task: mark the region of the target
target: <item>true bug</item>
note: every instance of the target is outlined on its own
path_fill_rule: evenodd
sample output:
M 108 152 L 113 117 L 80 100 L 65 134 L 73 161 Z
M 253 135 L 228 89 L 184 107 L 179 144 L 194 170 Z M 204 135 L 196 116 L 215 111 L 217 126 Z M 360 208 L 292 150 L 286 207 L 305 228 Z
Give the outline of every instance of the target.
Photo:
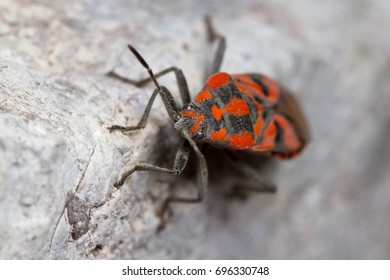
M 151 81 L 157 86 L 151 97 L 140 120 L 136 126 L 125 127 L 116 125 L 110 126 L 109 130 L 131 131 L 145 128 L 155 97 L 160 94 L 167 111 L 174 124 L 175 128 L 183 138 L 176 155 L 174 164 L 171 169 L 140 162 L 123 174 L 119 181 L 115 183 L 116 188 L 123 185 L 126 178 L 134 172 L 143 170 L 175 175 L 180 174 L 187 164 L 190 146 L 198 158 L 198 192 L 196 197 L 187 198 L 172 196 L 166 201 L 165 207 L 170 202 L 183 202 L 192 203 L 199 202 L 204 198 L 208 180 L 208 171 L 206 162 L 199 146 L 204 143 L 229 150 L 233 150 L 264 154 L 269 154 L 282 158 L 291 158 L 300 152 L 309 140 L 308 128 L 303 115 L 294 97 L 282 86 L 270 78 L 259 74 L 237 74 L 231 75 L 219 71 L 226 45 L 225 38 L 215 31 L 209 18 L 205 19 L 210 42 L 218 39 L 218 44 L 210 75 L 199 93 L 191 100 L 186 80 L 180 68 L 170 67 L 155 74 L 143 58 L 133 46 L 128 45 L 129 49 L 138 60 L 147 70 L 150 77 L 139 81 L 130 80 L 110 71 L 108 75 L 134 85 L 141 86 Z M 181 98 L 184 105 L 183 109 L 179 111 L 170 91 L 164 86 L 158 83 L 157 78 L 171 72 L 175 73 Z M 249 189 L 272 192 L 276 190 L 274 185 L 261 179 L 253 169 L 236 163 L 230 159 L 234 166 L 244 173 L 256 179 L 256 185 Z

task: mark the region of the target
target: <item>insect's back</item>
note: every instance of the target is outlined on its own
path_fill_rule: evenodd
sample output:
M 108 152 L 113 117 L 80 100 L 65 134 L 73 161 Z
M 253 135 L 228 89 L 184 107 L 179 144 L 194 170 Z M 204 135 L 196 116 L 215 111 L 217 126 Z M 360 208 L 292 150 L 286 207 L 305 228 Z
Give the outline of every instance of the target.
M 249 74 L 231 75 L 221 72 L 210 76 L 202 89 L 191 104 L 201 116 L 201 123 L 204 124 L 202 132 L 198 134 L 198 141 L 205 142 L 224 148 L 253 152 L 270 153 L 285 158 L 293 157 L 301 150 L 309 139 L 308 129 L 303 115 L 294 97 L 270 78 L 257 74 Z M 186 114 L 193 114 L 191 110 L 182 111 Z

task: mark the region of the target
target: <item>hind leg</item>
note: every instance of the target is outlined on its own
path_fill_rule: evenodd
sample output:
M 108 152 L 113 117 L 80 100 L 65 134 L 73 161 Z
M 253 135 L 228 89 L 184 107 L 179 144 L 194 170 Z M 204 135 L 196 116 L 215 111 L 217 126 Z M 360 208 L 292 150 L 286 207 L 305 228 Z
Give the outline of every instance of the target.
M 220 71 L 220 69 L 226 47 L 226 41 L 225 37 L 221 35 L 217 32 L 212 24 L 211 19 L 208 15 L 207 17 L 206 15 L 205 20 L 208 36 L 209 41 L 212 42 L 218 40 L 218 44 L 217 48 L 211 68 L 211 70 L 208 74 L 206 78 L 211 75 Z
M 276 186 L 271 182 L 265 179 L 261 176 L 257 170 L 239 160 L 235 157 L 229 152 L 225 153 L 228 163 L 233 167 L 240 173 L 245 176 L 245 179 L 238 182 L 238 184 L 235 184 L 231 192 L 230 196 L 238 196 L 243 197 L 246 193 L 251 192 L 265 192 L 272 193 L 276 192 Z

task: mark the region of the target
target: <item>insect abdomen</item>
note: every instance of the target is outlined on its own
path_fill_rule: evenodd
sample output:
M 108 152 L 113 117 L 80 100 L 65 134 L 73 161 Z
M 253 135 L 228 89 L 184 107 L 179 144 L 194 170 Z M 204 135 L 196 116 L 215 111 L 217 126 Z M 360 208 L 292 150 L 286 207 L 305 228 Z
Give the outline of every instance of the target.
M 253 128 L 256 138 L 256 143 L 250 150 L 254 152 L 263 152 L 284 158 L 289 158 L 293 157 L 301 151 L 309 139 L 309 134 L 307 124 L 298 104 L 292 95 L 275 81 L 265 76 L 258 74 L 241 74 L 239 75 L 232 75 L 237 86 L 244 95 L 250 97 L 251 102 L 258 107 L 256 118 L 253 118 Z

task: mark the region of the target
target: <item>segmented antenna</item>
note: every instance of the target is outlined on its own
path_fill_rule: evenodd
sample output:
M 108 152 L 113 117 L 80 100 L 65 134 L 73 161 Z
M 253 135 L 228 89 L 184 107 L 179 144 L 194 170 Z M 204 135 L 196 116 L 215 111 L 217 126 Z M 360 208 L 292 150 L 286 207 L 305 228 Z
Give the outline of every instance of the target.
M 152 80 L 156 86 L 157 88 L 161 90 L 161 87 L 157 81 L 154 75 L 152 70 L 149 66 L 144 59 L 133 46 L 129 44 L 128 47 L 129 49 L 143 66 L 146 68 Z

